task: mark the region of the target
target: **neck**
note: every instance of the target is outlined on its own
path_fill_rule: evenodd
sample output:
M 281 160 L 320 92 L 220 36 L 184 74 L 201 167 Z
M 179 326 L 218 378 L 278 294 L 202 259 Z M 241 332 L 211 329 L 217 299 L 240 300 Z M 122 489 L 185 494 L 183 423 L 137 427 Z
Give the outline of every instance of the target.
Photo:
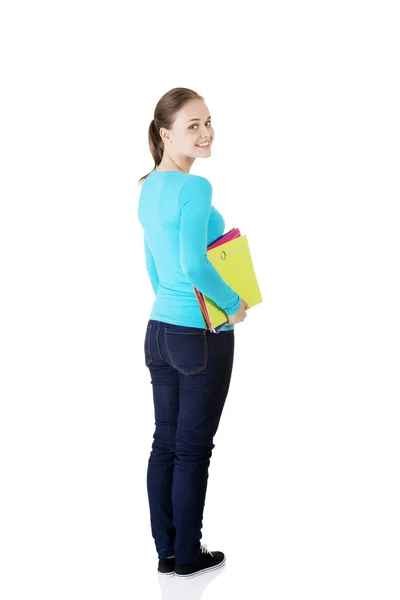
M 179 165 L 178 163 L 178 159 L 174 159 L 168 156 L 164 155 L 158 167 L 161 170 L 180 170 L 178 171 L 189 173 L 192 165 L 195 159 L 179 159 Z

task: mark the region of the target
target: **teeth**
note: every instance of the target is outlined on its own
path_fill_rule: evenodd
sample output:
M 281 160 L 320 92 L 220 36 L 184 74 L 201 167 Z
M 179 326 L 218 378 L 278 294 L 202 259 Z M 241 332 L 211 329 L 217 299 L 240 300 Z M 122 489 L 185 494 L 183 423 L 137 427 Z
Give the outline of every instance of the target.
M 202 147 L 208 146 L 209 145 L 208 141 L 207 143 L 202 143 L 197 145 L 197 146 Z

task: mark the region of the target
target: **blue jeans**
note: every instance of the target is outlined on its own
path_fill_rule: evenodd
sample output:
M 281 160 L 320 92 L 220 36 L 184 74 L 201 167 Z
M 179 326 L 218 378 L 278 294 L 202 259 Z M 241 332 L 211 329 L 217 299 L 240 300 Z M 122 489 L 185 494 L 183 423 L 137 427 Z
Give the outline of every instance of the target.
M 152 533 L 159 559 L 174 555 L 180 564 L 194 561 L 199 556 L 203 514 L 208 478 L 208 470 L 214 445 L 213 440 L 218 427 L 230 384 L 234 354 L 234 329 L 212 333 L 207 329 L 174 325 L 149 319 L 147 326 L 144 345 L 145 363 L 150 372 L 154 403 L 155 425 L 152 447 L 148 463 L 147 485 Z

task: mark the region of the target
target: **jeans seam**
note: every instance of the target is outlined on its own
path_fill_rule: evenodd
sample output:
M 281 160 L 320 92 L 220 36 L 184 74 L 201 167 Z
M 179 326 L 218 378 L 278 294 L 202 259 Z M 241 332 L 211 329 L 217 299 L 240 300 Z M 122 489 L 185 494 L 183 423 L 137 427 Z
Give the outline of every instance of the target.
M 150 322 L 147 326 L 146 335 L 146 341 L 145 341 L 147 352 L 149 359 L 145 357 L 146 366 L 149 366 L 153 359 L 152 359 L 150 343 L 151 341 L 151 335 L 152 325 Z
M 159 343 L 159 335 L 160 323 L 158 320 L 157 331 L 156 338 L 157 346 L 159 354 L 160 360 L 163 361 L 165 361 L 164 360 L 161 354 L 161 351 Z

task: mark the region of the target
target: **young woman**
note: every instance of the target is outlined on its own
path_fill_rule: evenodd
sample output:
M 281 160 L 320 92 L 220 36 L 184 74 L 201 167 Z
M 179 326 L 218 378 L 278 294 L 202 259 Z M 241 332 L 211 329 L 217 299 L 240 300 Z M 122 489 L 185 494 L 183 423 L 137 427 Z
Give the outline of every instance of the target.
M 209 467 L 215 436 L 229 388 L 234 356 L 234 325 L 245 320 L 248 305 L 222 278 L 207 258 L 207 246 L 224 233 L 225 224 L 222 216 L 212 204 L 212 186 L 205 177 L 191 174 L 190 170 L 197 157 L 209 158 L 214 137 L 209 110 L 200 94 L 186 88 L 173 88 L 158 101 L 149 130 L 149 147 L 155 162 L 154 169 L 138 181 L 142 183 L 138 207 L 138 217 L 144 231 L 144 249 L 146 266 L 155 297 L 145 334 L 144 347 L 145 364 L 150 371 L 155 413 L 155 428 L 147 475 L 147 484 L 152 532 L 159 558 L 158 571 L 160 575 L 190 577 L 221 567 L 225 562 L 225 555 L 219 551 L 210 552 L 200 541 Z M 229 322 L 217 333 L 209 332 L 193 288 L 197 288 L 224 310 Z

